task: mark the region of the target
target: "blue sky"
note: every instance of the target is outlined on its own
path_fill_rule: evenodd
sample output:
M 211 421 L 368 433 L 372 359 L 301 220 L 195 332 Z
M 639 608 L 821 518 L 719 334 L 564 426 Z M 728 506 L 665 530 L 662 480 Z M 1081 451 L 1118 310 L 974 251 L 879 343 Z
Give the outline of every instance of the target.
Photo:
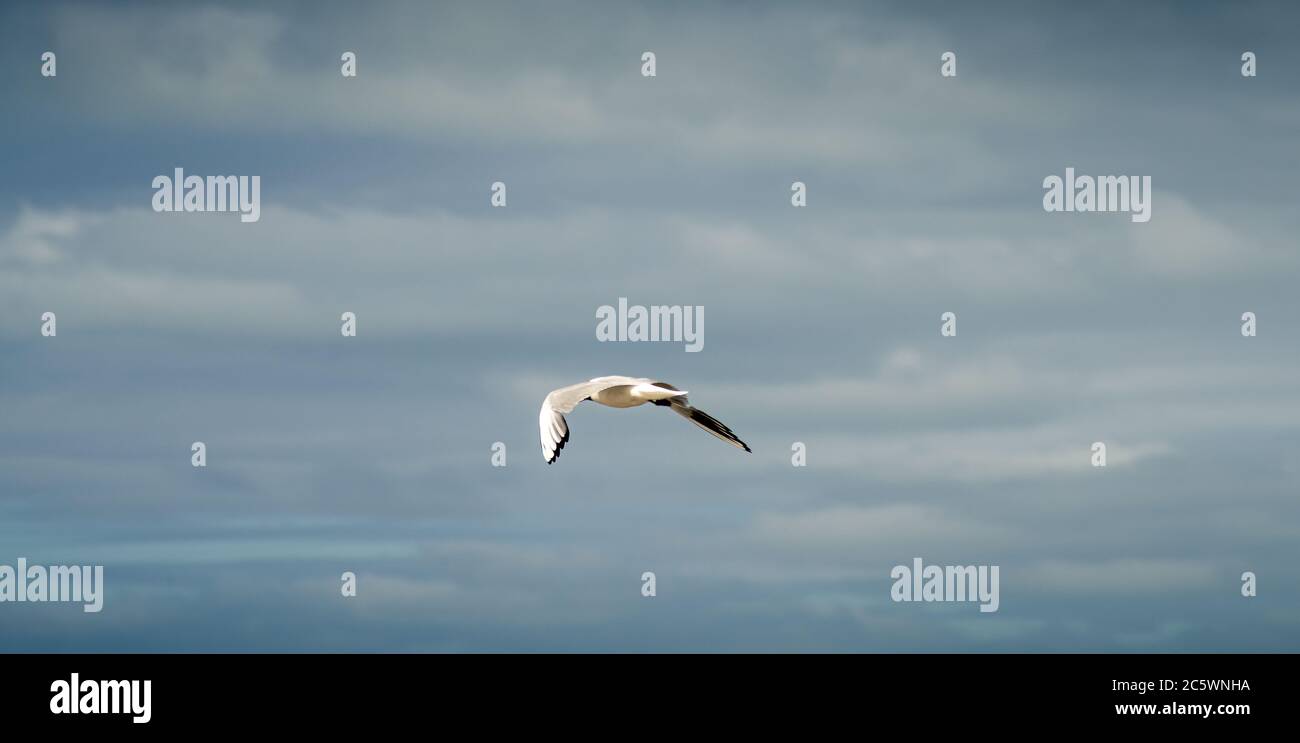
M 1104 3 L 1076 7 L 981 4 L 247 4 L 41 3 L 0 8 L 0 559 L 105 565 L 105 610 L 0 603 L 0 650 L 292 650 L 1227 651 L 1300 649 L 1297 292 L 1296 10 L 1284 4 Z M 744 456 L 661 410 L 581 407 L 568 418 L 574 438 L 552 468 L 538 456 L 536 410 L 548 390 L 605 373 L 659 377 L 678 385 L 754 447 Z M 1001 608 L 890 602 L 890 568 L 919 556 L 933 563 L 1001 566 Z M 152 212 L 150 181 L 178 166 L 190 173 L 261 175 L 262 218 Z M 1041 180 L 1064 171 L 1152 176 L 1152 221 L 1134 225 L 1125 214 L 1046 214 Z M 595 341 L 595 309 L 618 301 L 705 306 L 705 348 Z M 508 184 L 509 207 L 489 208 L 491 182 Z M 359 337 L 339 336 L 341 312 L 358 313 Z M 939 337 L 940 313 L 958 313 L 958 337 Z M 808 207 L 788 205 L 793 180 L 808 183 Z M 1108 443 L 1107 468 L 1088 465 L 1092 441 Z M 190 467 L 190 442 L 208 444 L 208 467 Z M 340 597 L 340 572 L 358 574 L 358 597 Z M 358 53 L 358 77 L 339 76 L 342 51 Z M 958 77 L 940 78 L 939 56 L 957 52 Z M 43 51 L 58 53 L 58 77 L 39 76 Z M 1258 574 L 1259 596 L 1240 596 L 1241 572 Z M 1242 51 L 1258 54 L 1258 77 L 1240 76 Z M 44 311 L 59 315 L 57 338 L 39 336 Z M 1259 336 L 1240 336 L 1243 311 L 1258 314 Z M 492 442 L 508 445 L 508 467 L 490 466 Z M 790 466 L 793 441 L 807 444 L 808 467 Z M 639 75 L 645 50 L 657 53 L 657 77 Z M 657 573 L 657 597 L 639 595 L 645 570 Z

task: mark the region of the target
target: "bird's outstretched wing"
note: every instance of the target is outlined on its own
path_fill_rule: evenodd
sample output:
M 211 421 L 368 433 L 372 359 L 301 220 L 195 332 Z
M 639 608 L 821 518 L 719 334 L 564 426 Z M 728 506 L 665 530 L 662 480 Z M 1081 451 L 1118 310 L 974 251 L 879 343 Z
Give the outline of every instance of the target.
M 680 396 L 656 404 L 667 405 L 673 410 L 708 432 L 734 446 L 748 452 L 752 452 L 749 446 L 743 441 L 727 426 L 703 411 L 690 405 L 687 396 Z M 662 382 L 652 382 L 657 386 L 672 390 L 677 390 L 672 385 Z
M 539 417 L 540 439 L 543 457 L 548 465 L 554 463 L 570 437 L 569 431 L 566 420 L 562 414 L 544 403 L 541 409 Z
M 627 378 L 603 377 L 551 391 L 543 401 L 539 415 L 540 441 L 544 460 L 549 464 L 554 463 L 570 437 L 569 430 L 563 414 L 570 412 L 581 402 L 589 398 L 596 391 L 624 383 Z

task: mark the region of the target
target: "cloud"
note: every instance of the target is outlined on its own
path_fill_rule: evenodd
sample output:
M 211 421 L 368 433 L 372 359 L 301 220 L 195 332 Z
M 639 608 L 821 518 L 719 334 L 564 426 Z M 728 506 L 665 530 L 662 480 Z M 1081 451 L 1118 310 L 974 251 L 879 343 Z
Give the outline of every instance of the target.
M 869 437 L 825 437 L 817 442 L 814 456 L 818 458 L 818 466 L 866 472 L 885 481 L 944 480 L 959 482 L 976 482 L 1084 475 L 1090 471 L 1091 442 L 1061 426 L 995 430 L 983 429 Z M 1168 443 L 1157 441 L 1128 443 L 1111 439 L 1107 451 L 1107 468 L 1128 466 L 1174 451 Z
M 29 45 L 0 45 L 14 77 L 8 184 L 0 195 L 0 544 L 53 562 L 98 557 L 109 563 L 110 607 L 99 624 L 57 610 L 0 616 L 4 649 L 739 649 L 896 650 L 1205 648 L 1278 650 L 1297 646 L 1295 599 L 1266 588 L 1295 583 L 1297 355 L 1292 147 L 1296 104 L 1283 75 L 1240 84 L 1222 29 L 1274 44 L 1269 63 L 1286 68 L 1288 18 L 1223 11 L 1168 25 L 1165 10 L 1134 9 L 1132 28 L 1111 28 L 1084 9 L 955 7 L 939 15 L 900 8 L 629 4 L 460 5 L 160 7 L 59 4 L 0 8 L 4 26 L 58 48 L 59 78 L 37 79 Z M 752 456 L 726 448 L 665 411 L 581 409 L 569 458 L 548 469 L 536 454 L 536 407 L 548 389 L 603 373 L 645 374 L 675 382 L 754 445 Z M 888 601 L 888 568 L 919 555 L 942 563 L 1000 563 L 1005 595 L 996 618 Z M 1153 221 L 1135 226 L 1123 215 L 1044 214 L 1040 181 L 1070 163 L 1083 172 L 1153 175 Z M 149 179 L 179 165 L 192 172 L 261 174 L 265 209 L 255 225 L 228 214 L 153 214 Z M 706 305 L 706 351 L 689 355 L 673 344 L 597 343 L 594 310 L 623 296 L 634 303 Z M 1105 30 L 1087 65 L 1070 64 L 1079 27 Z M 1261 605 L 1239 599 L 1235 575 L 1260 571 Z M 487 185 L 508 181 L 510 208 L 490 209 Z M 957 50 L 960 78 L 939 78 L 939 53 Z M 356 601 L 338 596 L 343 569 L 362 577 Z M 360 78 L 337 74 L 343 49 L 358 51 Z M 1261 335 L 1242 339 L 1236 318 L 1258 311 Z M 191 441 L 209 444 L 209 467 L 189 466 Z M 338 335 L 342 311 L 358 312 L 360 336 Z M 58 338 L 39 337 L 43 311 L 59 313 Z M 789 206 L 791 181 L 809 184 L 809 206 Z M 644 50 L 658 53 L 658 78 L 638 75 Z M 642 571 L 657 570 L 659 596 L 640 596 Z M 959 314 L 957 338 L 938 335 L 943 311 Z M 1108 468 L 1088 465 L 1095 440 L 1108 443 Z M 791 442 L 808 444 L 808 467 L 790 467 Z M 489 446 L 507 443 L 509 467 L 491 467 Z M 1140 68 L 1146 87 L 1114 86 Z
M 1105 593 L 1130 594 L 1144 594 L 1185 591 L 1210 588 L 1222 578 L 1220 569 L 1210 562 L 1204 560 L 1181 558 L 1122 558 L 1086 562 L 1046 560 L 1027 568 L 1019 577 L 1026 589 L 1067 593 L 1075 595 Z M 1225 590 L 1231 590 L 1230 584 L 1225 584 Z
M 762 513 L 757 516 L 752 526 L 752 536 L 760 541 L 798 550 L 841 550 L 847 547 L 868 549 L 877 554 L 892 551 L 914 549 L 920 544 L 944 544 L 956 550 L 956 543 L 985 543 L 1007 537 L 1005 529 L 997 525 L 966 521 L 933 507 L 909 504 L 889 504 L 869 507 L 845 506 L 792 513 Z
M 1154 213 L 1148 225 L 1150 229 L 1130 231 L 1134 263 L 1146 272 L 1161 276 L 1201 276 L 1248 272 L 1264 258 L 1251 243 L 1222 223 L 1198 210 L 1175 193 L 1157 191 L 1159 218 Z
M 89 66 L 69 83 L 74 111 L 94 110 L 122 127 L 176 122 L 201 129 L 292 132 L 305 125 L 338 133 L 378 133 L 422 139 L 430 136 L 580 146 L 609 144 L 686 152 L 693 158 L 741 160 L 759 155 L 792 163 L 898 163 L 915 156 L 980 155 L 991 167 L 996 157 L 975 138 L 953 134 L 940 117 L 958 112 L 981 125 L 998 125 L 1033 109 L 1044 119 L 1066 122 L 1072 99 L 1045 87 L 1033 94 L 995 80 L 974 80 L 938 94 L 936 37 L 908 20 L 893 19 L 889 38 L 866 41 L 845 32 L 843 13 L 832 9 L 759 8 L 736 35 L 734 19 L 701 12 L 692 33 L 725 40 L 724 48 L 699 47 L 675 32 L 676 23 L 661 13 L 647 14 L 631 27 L 593 13 L 587 55 L 578 57 L 537 39 L 572 39 L 575 31 L 557 15 L 520 7 L 496 20 L 416 3 L 394 6 L 388 13 L 349 17 L 338 8 L 314 8 L 312 21 L 292 20 L 284 9 L 195 7 L 175 8 L 65 6 L 54 9 L 51 22 L 57 46 L 77 51 L 78 59 L 112 59 L 112 64 Z M 816 30 L 815 73 L 797 57 L 772 57 L 793 22 Z M 660 57 L 659 78 L 645 79 L 639 75 L 640 46 L 648 43 Z M 345 80 L 337 73 L 343 49 L 358 51 L 358 78 Z M 932 111 L 937 120 L 918 127 L 909 119 L 916 109 Z M 781 105 L 772 105 L 773 86 L 783 95 Z M 528 35 L 513 20 L 527 16 Z M 304 46 L 311 56 L 292 53 Z M 829 74 L 817 85 L 805 82 Z
M 68 210 L 55 212 L 35 211 L 29 208 L 22 208 L 0 243 L 0 261 L 18 268 L 41 267 L 56 263 L 63 257 L 56 245 L 61 241 L 76 238 L 83 229 L 83 214 Z

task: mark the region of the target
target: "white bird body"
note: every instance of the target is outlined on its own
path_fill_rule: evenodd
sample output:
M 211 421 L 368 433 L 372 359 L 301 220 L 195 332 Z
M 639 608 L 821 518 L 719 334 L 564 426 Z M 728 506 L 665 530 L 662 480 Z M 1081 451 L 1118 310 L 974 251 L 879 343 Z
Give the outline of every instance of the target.
M 571 412 L 581 401 L 590 400 L 613 408 L 628 408 L 650 403 L 669 407 L 713 435 L 747 452 L 752 450 L 728 428 L 707 414 L 691 406 L 687 398 L 688 393 L 661 381 L 623 376 L 605 376 L 552 391 L 544 400 L 538 417 L 543 458 L 550 464 L 557 459 L 560 451 L 569 439 L 569 430 L 563 414 Z
M 610 407 L 621 408 L 635 407 L 647 403 L 687 395 L 686 391 L 679 391 L 644 382 L 632 384 L 621 383 L 621 379 L 616 377 L 600 378 L 592 381 L 613 380 L 620 380 L 614 386 L 598 389 L 590 396 L 591 400 Z

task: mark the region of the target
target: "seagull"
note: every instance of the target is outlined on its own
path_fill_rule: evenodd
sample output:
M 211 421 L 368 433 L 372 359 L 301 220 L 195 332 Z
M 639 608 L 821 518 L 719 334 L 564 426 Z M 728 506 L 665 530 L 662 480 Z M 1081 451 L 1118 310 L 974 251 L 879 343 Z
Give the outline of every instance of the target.
M 744 451 L 751 452 L 750 447 L 725 425 L 706 413 L 691 406 L 687 398 L 688 393 L 662 381 L 624 376 L 605 376 L 551 391 L 544 399 L 539 416 L 540 439 L 543 457 L 548 464 L 554 463 L 569 438 L 569 430 L 563 414 L 569 413 L 582 401 L 591 400 L 610 407 L 627 408 L 649 403 L 660 406 L 667 406 L 711 434 Z

